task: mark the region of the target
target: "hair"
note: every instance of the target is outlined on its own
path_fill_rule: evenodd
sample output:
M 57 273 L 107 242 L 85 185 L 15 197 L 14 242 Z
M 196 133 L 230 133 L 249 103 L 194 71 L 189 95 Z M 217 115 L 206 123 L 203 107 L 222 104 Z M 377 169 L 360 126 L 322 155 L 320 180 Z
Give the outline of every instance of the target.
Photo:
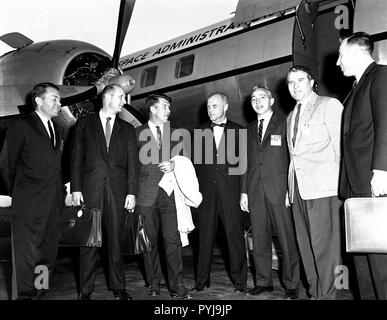
M 270 90 L 265 86 L 257 84 L 257 85 L 254 86 L 252 90 L 250 95 L 252 95 L 256 90 L 260 89 L 265 91 L 269 97 L 270 98 L 272 98 L 272 94 Z
M 150 95 L 145 99 L 146 113 L 149 114 L 150 110 L 150 108 L 160 101 L 159 99 L 163 98 L 163 99 L 167 100 L 170 104 L 172 103 L 172 99 L 167 95 L 162 93 L 155 93 Z
M 102 101 L 105 99 L 106 95 L 115 93 L 115 91 L 121 86 L 114 84 L 109 84 L 105 86 L 101 93 L 101 97 Z
M 369 34 L 368 34 L 364 32 L 356 32 L 342 40 L 342 44 L 344 42 L 347 44 L 352 45 L 356 45 L 363 49 L 371 55 L 373 54 L 374 48 L 374 42 Z
M 289 69 L 286 76 L 286 80 L 288 80 L 289 74 L 293 72 L 295 72 L 302 71 L 306 73 L 309 80 L 313 80 L 314 82 L 313 87 L 313 91 L 317 91 L 318 87 L 317 83 L 312 73 L 311 69 L 303 65 L 295 65 L 290 68 Z
M 45 94 L 47 92 L 47 88 L 51 88 L 56 90 L 59 91 L 59 87 L 56 85 L 52 83 L 48 82 L 43 82 L 45 83 L 39 83 L 34 86 L 31 93 L 32 103 L 34 108 L 36 109 L 37 105 L 35 99 L 37 97 L 38 97 L 42 98 Z
M 229 102 L 229 98 L 227 94 L 223 92 L 214 92 L 209 95 L 208 94 L 207 101 L 211 98 L 217 95 L 219 95 L 221 99 L 224 104 L 228 104 Z

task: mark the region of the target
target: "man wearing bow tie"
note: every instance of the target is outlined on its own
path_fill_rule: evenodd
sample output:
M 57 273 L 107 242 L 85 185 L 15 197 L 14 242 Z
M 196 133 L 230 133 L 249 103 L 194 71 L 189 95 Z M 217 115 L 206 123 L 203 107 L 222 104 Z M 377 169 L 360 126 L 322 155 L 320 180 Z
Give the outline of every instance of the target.
M 243 233 L 244 221 L 239 205 L 240 183 L 240 174 L 232 174 L 231 168 L 235 165 L 230 163 L 228 155 L 233 154 L 239 157 L 239 134 L 242 127 L 228 120 L 225 114 L 229 107 L 229 99 L 225 93 L 216 92 L 209 96 L 207 102 L 207 112 L 211 121 L 204 124 L 199 129 L 213 133 L 210 144 L 204 143 L 201 147 L 201 162 L 196 167 L 200 190 L 203 196 L 203 201 L 199 209 L 199 247 L 197 269 L 197 277 L 195 287 L 195 291 L 203 291 L 205 287 L 210 285 L 210 271 L 214 245 L 216 239 L 219 217 L 224 228 L 228 246 L 231 276 L 235 291 L 242 293 L 246 291 L 247 271 L 247 265 Z
M 51 275 L 56 259 L 59 234 L 59 215 L 64 202 L 61 166 L 61 159 L 63 143 L 63 134 L 58 126 L 52 122 L 52 118 L 57 116 L 61 108 L 59 89 L 56 85 L 49 83 L 41 83 L 34 86 L 31 94 L 34 112 L 11 123 L 7 131 L 8 162 L 10 194 L 12 198 L 12 229 L 13 251 L 13 276 L 16 280 L 16 292 L 13 292 L 13 298 L 20 299 L 31 299 L 35 289 L 43 289 L 42 292 L 49 287 L 35 288 L 35 266 L 44 265 Z
M 294 66 L 288 70 L 287 79 L 289 93 L 296 102 L 296 106 L 287 119 L 287 141 L 290 155 L 289 178 L 289 198 L 292 205 L 296 234 L 302 260 L 309 285 L 309 293 L 313 299 L 338 299 L 339 295 L 335 287 L 335 268 L 341 264 L 340 241 L 340 209 L 342 204 L 338 197 L 340 158 L 340 141 L 341 119 L 343 107 L 337 99 L 317 95 L 314 91 L 315 83 L 310 69 L 304 66 Z
M 247 172 L 242 176 L 241 197 L 240 204 L 242 210 L 250 213 L 253 239 L 253 254 L 255 270 L 255 287 L 248 291 L 247 295 L 260 295 L 273 291 L 272 273 L 272 229 L 274 229 L 278 239 L 282 256 L 282 283 L 286 286 L 285 299 L 293 300 L 298 298 L 299 269 L 299 260 L 291 211 L 285 204 L 285 199 L 287 191 L 287 175 L 289 164 L 289 156 L 286 141 L 286 117 L 277 107 L 273 108 L 274 100 L 269 89 L 259 85 L 254 87 L 251 96 L 251 105 L 257 115 L 257 119 L 247 126 Z

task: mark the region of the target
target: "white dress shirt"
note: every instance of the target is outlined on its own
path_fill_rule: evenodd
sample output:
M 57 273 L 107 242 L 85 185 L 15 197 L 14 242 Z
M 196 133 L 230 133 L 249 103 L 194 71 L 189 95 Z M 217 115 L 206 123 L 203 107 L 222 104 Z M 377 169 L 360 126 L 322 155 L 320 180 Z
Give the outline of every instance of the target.
M 300 121 L 308 103 L 312 95 L 312 93 L 303 101 L 298 101 L 294 109 L 294 111 L 292 115 L 291 124 L 291 140 L 293 139 L 294 135 L 294 127 L 297 110 L 296 108 L 298 104 L 301 104 L 300 110 L 299 121 L 300 123 Z M 299 127 L 298 130 L 297 134 L 299 135 L 301 131 Z
M 218 149 L 222 136 L 224 132 L 224 127 L 218 126 L 214 126 L 213 129 L 213 133 L 216 145 L 217 150 Z M 220 123 L 221 124 L 226 124 L 227 122 L 227 118 Z
M 106 121 L 107 117 L 109 117 L 111 118 L 110 122 L 111 126 L 110 125 L 112 133 L 113 132 L 113 128 L 116 116 L 117 115 L 113 115 L 107 114 L 106 113 L 102 111 L 102 108 L 99 112 L 99 115 L 103 129 L 105 135 L 106 137 Z
M 54 144 L 55 146 L 56 139 L 55 135 L 55 131 L 54 126 L 50 118 L 47 117 L 38 111 L 37 110 L 35 111 L 43 123 L 44 127 L 45 127 L 49 137 L 51 137 L 48 125 L 48 121 L 49 121 L 52 127 L 53 132 L 54 136 Z
M 159 126 L 160 128 L 161 133 L 161 137 L 163 137 L 163 124 L 159 125 L 157 125 L 150 121 L 148 121 L 148 125 L 156 141 L 157 141 L 157 130 L 156 126 Z
M 262 138 L 262 142 L 265 136 L 265 133 L 269 123 L 272 116 L 273 112 L 272 110 L 268 110 L 268 111 L 261 115 L 258 115 L 258 127 L 259 129 L 260 120 L 263 119 L 264 119 L 263 123 Z

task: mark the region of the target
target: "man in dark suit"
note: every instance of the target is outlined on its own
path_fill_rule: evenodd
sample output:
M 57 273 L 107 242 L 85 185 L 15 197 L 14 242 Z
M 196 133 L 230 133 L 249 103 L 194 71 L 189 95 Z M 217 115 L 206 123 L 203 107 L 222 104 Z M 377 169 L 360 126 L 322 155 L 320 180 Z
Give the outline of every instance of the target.
M 38 264 L 42 266 L 41 271 L 48 270 L 50 275 L 54 267 L 57 255 L 57 248 L 59 233 L 59 215 L 64 202 L 61 168 L 61 155 L 63 147 L 62 131 L 50 120 L 58 115 L 61 107 L 59 89 L 56 85 L 49 83 L 39 83 L 32 89 L 32 102 L 35 108 L 34 112 L 11 123 L 8 129 L 6 141 L 8 151 L 9 193 L 12 198 L 12 230 L 13 252 L 13 276 L 16 280 L 16 292 L 13 293 L 13 297 L 19 299 L 32 299 L 34 288 L 47 290 L 49 286 L 36 288 L 34 273 Z
M 358 32 L 345 39 L 341 42 L 337 64 L 341 69 L 344 75 L 348 77 L 354 76 L 356 80 L 355 85 L 345 102 L 342 133 L 343 145 L 343 157 L 340 181 L 340 193 L 343 198 L 357 197 L 382 196 L 387 194 L 387 111 L 386 105 L 387 97 L 387 67 L 376 64 L 372 57 L 374 46 L 372 39 L 367 33 Z M 387 254 L 373 254 L 361 255 L 353 255 L 361 299 L 387 299 Z
M 286 117 L 278 110 L 273 108 L 274 100 L 269 89 L 262 86 L 254 86 L 251 98 L 251 103 L 254 110 L 257 114 L 257 119 L 247 126 L 247 171 L 242 177 L 240 206 L 242 210 L 250 213 L 253 239 L 253 254 L 256 273 L 256 286 L 247 292 L 248 295 L 259 295 L 273 290 L 271 271 L 272 267 L 272 227 L 277 235 L 282 255 L 282 281 L 286 287 L 285 298 L 290 300 L 298 298 L 299 269 L 299 260 L 292 217 L 290 209 L 286 207 L 285 203 L 287 195 L 287 175 L 289 164 L 289 157 L 286 140 Z
M 79 206 L 83 201 L 87 208 L 98 208 L 102 211 L 103 233 L 103 244 L 107 246 L 109 267 L 109 286 L 115 298 L 121 300 L 128 300 L 132 298 L 125 289 L 125 281 L 122 242 L 122 229 L 125 217 L 125 209 L 130 211 L 134 209 L 136 203 L 137 185 L 137 152 L 134 129 L 130 124 L 119 118 L 118 114 L 125 103 L 125 93 L 119 85 L 107 85 L 101 93 L 103 107 L 99 112 L 80 119 L 77 123 L 75 129 L 71 159 L 71 185 L 73 204 Z M 96 274 L 96 268 L 98 248 L 92 247 L 80 247 L 80 300 L 89 300 L 93 291 Z
M 240 175 L 232 170 L 235 165 L 230 162 L 230 154 L 239 157 L 239 141 L 241 126 L 228 120 L 226 115 L 229 105 L 227 94 L 216 92 L 209 96 L 207 102 L 207 109 L 210 121 L 199 127 L 199 129 L 211 133 L 210 145 L 206 142 L 201 146 L 194 145 L 195 149 L 201 147 L 202 158 L 199 164 L 194 160 L 196 167 L 200 191 L 204 197 L 199 209 L 199 245 L 195 291 L 204 291 L 205 286 L 209 287 L 209 281 L 213 251 L 217 233 L 219 216 L 224 228 L 228 246 L 231 276 L 235 291 L 242 293 L 246 292 L 247 272 L 247 265 L 244 238 L 244 218 L 239 206 L 240 188 Z M 195 157 L 199 150 L 194 150 Z
M 191 298 L 183 284 L 183 272 L 182 245 L 178 228 L 174 192 L 170 196 L 158 185 L 164 174 L 174 170 L 174 161 L 170 160 L 175 154 L 170 151 L 177 145 L 177 141 L 171 141 L 171 136 L 176 131 L 170 128 L 169 121 L 171 98 L 163 94 L 151 94 L 145 101 L 146 107 L 149 113 L 149 121 L 145 124 L 136 128 L 137 143 L 139 158 L 139 188 L 137 202 L 137 211 L 144 217 L 146 230 L 152 247 L 151 251 L 144 253 L 144 263 L 148 285 L 148 292 L 149 296 L 158 296 L 160 292 L 161 270 L 158 247 L 159 241 L 159 229 L 161 233 L 166 257 L 169 289 L 171 297 L 182 299 Z

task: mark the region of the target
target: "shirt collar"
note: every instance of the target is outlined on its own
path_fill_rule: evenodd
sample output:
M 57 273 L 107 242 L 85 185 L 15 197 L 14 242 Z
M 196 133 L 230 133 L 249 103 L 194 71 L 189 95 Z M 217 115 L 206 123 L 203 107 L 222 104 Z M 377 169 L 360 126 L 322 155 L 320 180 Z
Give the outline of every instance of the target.
M 268 120 L 271 118 L 271 117 L 273 113 L 273 110 L 270 110 L 261 115 L 258 115 L 258 123 L 261 119 Z
M 159 126 L 162 133 L 163 131 L 163 124 L 159 125 L 154 124 L 154 123 L 149 120 L 148 123 L 148 125 L 152 131 L 156 132 L 156 127 Z
M 114 121 L 116 116 L 114 113 L 114 115 L 108 114 L 101 109 L 99 112 L 99 117 L 100 115 L 101 120 L 105 120 L 106 122 L 106 118 L 109 117 Z
M 44 124 L 45 126 L 49 120 L 50 121 L 52 120 L 40 112 L 36 110 L 35 111 L 36 113 Z
M 226 124 L 227 122 L 227 118 L 224 119 L 224 120 L 219 123 L 220 124 Z M 212 123 L 214 123 L 213 121 Z
M 296 103 L 296 107 L 299 104 L 301 104 L 301 109 L 304 109 L 307 105 L 313 95 L 314 91 L 312 91 L 308 97 L 302 101 L 300 101 Z

